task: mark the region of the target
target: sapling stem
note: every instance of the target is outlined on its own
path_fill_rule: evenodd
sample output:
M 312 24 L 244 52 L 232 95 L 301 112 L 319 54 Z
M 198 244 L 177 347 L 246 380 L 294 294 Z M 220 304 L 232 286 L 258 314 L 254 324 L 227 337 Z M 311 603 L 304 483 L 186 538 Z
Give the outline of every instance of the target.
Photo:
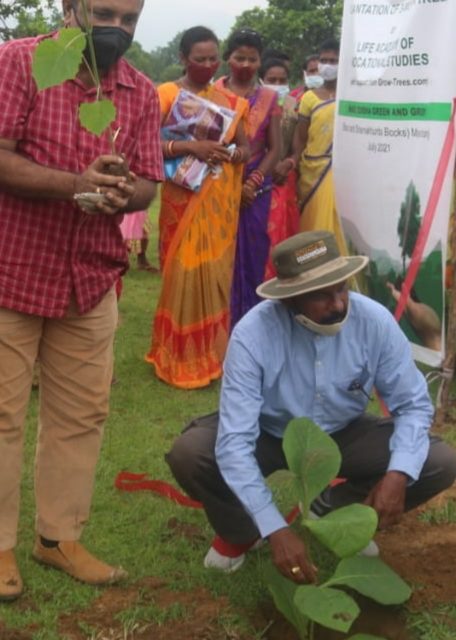
M 92 25 L 90 20 L 88 7 L 87 4 L 87 0 L 81 0 L 81 4 L 83 16 L 83 24 L 86 31 L 86 37 L 89 49 L 90 59 L 90 65 L 86 59 L 85 61 L 86 65 L 97 89 L 97 100 L 100 100 L 101 86 L 101 82 L 98 70 L 94 45 L 93 46 L 92 31 Z
M 84 57 L 83 59 L 86 67 L 96 88 L 96 100 L 100 101 L 103 97 L 101 81 L 97 65 L 95 50 L 92 37 L 92 25 L 89 14 L 87 0 L 81 0 L 81 4 L 83 16 L 83 23 L 86 34 L 86 39 L 89 48 L 90 62 Z M 107 132 L 112 153 L 116 155 L 115 140 L 118 134 L 119 129 L 114 135 L 112 129 L 110 126 Z
M 315 632 L 315 622 L 311 620 L 310 622 L 309 620 L 308 632 L 308 636 L 309 640 L 314 640 Z

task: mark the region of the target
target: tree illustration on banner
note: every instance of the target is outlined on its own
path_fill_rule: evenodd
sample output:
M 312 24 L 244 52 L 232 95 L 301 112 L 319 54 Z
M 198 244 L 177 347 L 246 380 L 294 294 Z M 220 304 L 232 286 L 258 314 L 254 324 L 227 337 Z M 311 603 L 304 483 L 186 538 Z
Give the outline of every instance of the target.
M 403 275 L 405 278 L 406 270 L 406 258 L 412 256 L 421 224 L 420 205 L 420 198 L 413 181 L 410 181 L 406 191 L 405 199 L 401 204 L 400 211 L 400 215 L 398 223 L 397 230 L 399 237 L 399 245 L 402 249 L 401 258 L 402 256 Z

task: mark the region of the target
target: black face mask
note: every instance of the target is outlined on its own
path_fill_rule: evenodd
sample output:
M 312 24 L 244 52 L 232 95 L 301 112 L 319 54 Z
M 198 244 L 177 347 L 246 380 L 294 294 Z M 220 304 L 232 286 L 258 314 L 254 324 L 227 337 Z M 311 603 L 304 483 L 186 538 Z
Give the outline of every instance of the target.
M 105 71 L 115 64 L 125 53 L 132 44 L 133 36 L 128 33 L 120 27 L 109 27 L 93 26 L 91 35 L 94 47 L 96 60 L 98 69 Z M 90 61 L 90 55 L 88 45 L 87 45 L 83 55 Z
M 120 59 L 132 44 L 133 36 L 128 33 L 120 27 L 111 27 L 93 26 L 91 32 L 92 39 L 94 47 L 97 66 L 99 70 L 106 71 Z M 72 7 L 77 24 L 84 33 L 86 30 L 79 20 L 77 14 L 77 6 L 72 2 Z M 89 45 L 87 44 L 83 52 L 84 58 L 91 64 L 91 59 Z

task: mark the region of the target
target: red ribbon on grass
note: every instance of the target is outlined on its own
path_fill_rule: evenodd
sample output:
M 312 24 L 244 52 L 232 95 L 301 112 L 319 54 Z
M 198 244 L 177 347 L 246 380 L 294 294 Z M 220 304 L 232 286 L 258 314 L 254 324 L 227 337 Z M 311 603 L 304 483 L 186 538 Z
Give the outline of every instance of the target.
M 193 500 L 165 481 L 147 479 L 147 473 L 138 474 L 122 471 L 116 476 L 114 484 L 117 489 L 128 492 L 145 491 L 143 490 L 151 491 L 161 496 L 169 499 L 182 506 L 193 508 L 203 508 L 200 502 Z

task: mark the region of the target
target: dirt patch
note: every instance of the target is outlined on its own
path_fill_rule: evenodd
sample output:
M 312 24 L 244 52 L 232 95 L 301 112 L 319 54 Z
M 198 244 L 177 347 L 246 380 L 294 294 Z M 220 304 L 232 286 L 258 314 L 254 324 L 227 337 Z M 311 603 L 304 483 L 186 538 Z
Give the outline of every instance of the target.
M 7 629 L 0 621 L 0 636 L 1 640 L 32 640 L 33 632 L 29 631 L 16 630 L 12 629 Z
M 167 531 L 162 534 L 162 540 L 174 539 L 177 537 L 184 538 L 190 542 L 192 546 L 198 547 L 202 543 L 207 542 L 207 535 L 203 532 L 199 526 L 182 521 L 176 517 L 171 517 L 167 523 Z
M 432 525 L 420 520 L 419 515 L 425 508 L 421 508 L 406 515 L 401 523 L 388 531 L 377 534 L 376 539 L 381 550 L 382 558 L 413 587 L 413 593 L 408 606 L 413 612 L 434 607 L 439 604 L 456 603 L 456 581 L 455 577 L 456 557 L 456 524 L 446 524 Z M 456 487 L 428 503 L 426 509 L 433 506 L 437 508 L 444 505 L 445 500 L 456 498 Z
M 248 640 L 237 636 L 230 635 L 219 622 L 220 615 L 230 609 L 226 598 L 215 598 L 203 589 L 196 589 L 189 592 L 178 592 L 170 590 L 164 581 L 153 578 L 147 578 L 129 587 L 120 587 L 107 589 L 92 605 L 89 609 L 83 612 L 61 616 L 59 620 L 59 635 L 66 640 L 85 640 L 89 637 L 98 640 L 172 640 L 179 637 L 188 640 Z M 140 607 L 137 622 L 133 619 L 122 620 L 118 613 L 135 607 Z M 141 611 L 148 608 L 155 620 L 148 623 L 141 619 Z

